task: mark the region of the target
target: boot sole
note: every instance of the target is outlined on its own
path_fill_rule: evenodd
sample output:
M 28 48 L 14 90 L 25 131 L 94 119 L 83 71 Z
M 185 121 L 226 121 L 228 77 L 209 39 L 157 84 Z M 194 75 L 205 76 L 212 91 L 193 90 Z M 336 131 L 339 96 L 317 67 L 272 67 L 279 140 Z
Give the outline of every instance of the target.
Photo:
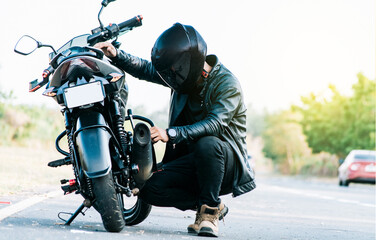
M 214 237 L 218 237 L 218 233 L 213 232 L 213 230 L 211 228 L 207 227 L 202 227 L 199 232 L 198 235 L 199 236 Z
M 191 234 L 198 234 L 199 233 L 198 229 L 197 232 L 194 228 L 188 227 L 187 226 L 188 233 Z

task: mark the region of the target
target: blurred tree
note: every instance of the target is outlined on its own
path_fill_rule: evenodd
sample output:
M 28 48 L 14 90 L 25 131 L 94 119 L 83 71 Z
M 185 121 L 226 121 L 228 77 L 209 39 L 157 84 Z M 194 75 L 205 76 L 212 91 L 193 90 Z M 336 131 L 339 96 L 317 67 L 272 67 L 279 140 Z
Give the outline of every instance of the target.
M 346 153 L 355 148 L 375 149 L 375 134 L 376 128 L 375 124 L 376 108 L 376 81 L 370 80 L 361 74 L 358 74 L 358 83 L 353 85 L 354 96 L 349 99 L 349 106 L 346 113 L 349 118 L 353 117 L 350 123 L 350 127 L 346 129 L 346 144 L 347 142 Z
M 265 156 L 271 158 L 274 163 L 279 169 L 281 172 L 294 174 L 299 172 L 304 163 L 305 158 L 310 155 L 311 151 L 308 146 L 302 131 L 302 127 L 299 123 L 301 117 L 298 113 L 288 110 L 277 113 L 266 115 L 265 119 L 266 125 L 262 135 L 264 142 L 264 150 Z
M 342 159 L 345 156 L 353 149 L 375 149 L 375 126 L 376 86 L 375 81 L 370 80 L 361 74 L 358 74 L 358 82 L 352 86 L 354 94 L 350 97 L 342 96 L 334 86 L 329 86 L 332 94 L 331 100 L 311 93 L 309 97 L 301 97 L 303 107 L 294 107 L 294 109 L 299 111 L 303 116 L 301 123 L 309 145 L 315 154 L 324 151 L 335 154 Z
M 266 111 L 263 112 L 265 113 L 260 113 L 253 108 L 251 104 L 249 104 L 247 108 L 247 132 L 251 134 L 254 137 L 262 136 L 261 135 L 265 128 L 265 121 Z

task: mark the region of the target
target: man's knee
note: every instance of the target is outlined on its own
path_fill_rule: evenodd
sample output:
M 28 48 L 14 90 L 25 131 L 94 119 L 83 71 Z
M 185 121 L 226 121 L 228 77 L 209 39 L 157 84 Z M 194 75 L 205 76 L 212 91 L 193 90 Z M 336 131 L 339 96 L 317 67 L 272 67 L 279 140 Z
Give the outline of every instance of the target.
M 224 154 L 222 144 L 224 143 L 218 137 L 212 136 L 205 136 L 200 139 L 196 142 L 195 149 L 195 157 L 204 159 L 217 158 L 223 156 Z
M 222 141 L 217 137 L 213 136 L 206 136 L 201 138 L 196 142 L 195 151 L 198 152 L 202 152 L 204 153 L 210 151 L 220 151 L 222 150 L 221 145 Z

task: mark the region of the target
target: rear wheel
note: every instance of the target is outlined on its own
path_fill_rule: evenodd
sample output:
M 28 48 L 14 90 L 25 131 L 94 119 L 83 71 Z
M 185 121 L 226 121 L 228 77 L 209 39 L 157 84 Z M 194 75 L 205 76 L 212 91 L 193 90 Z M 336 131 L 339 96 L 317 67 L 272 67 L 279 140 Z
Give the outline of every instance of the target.
M 122 211 L 121 210 L 121 205 L 118 200 L 113 181 L 112 175 L 111 173 L 107 175 L 102 177 L 92 179 L 92 186 L 93 192 L 95 196 L 95 200 L 93 204 L 94 208 L 100 213 L 104 227 L 107 231 L 112 232 L 120 232 L 124 228 L 125 224 Z
M 152 206 L 152 205 L 146 203 L 138 197 L 128 197 L 124 199 L 122 194 L 121 197 L 121 202 L 123 205 L 123 214 L 126 226 L 131 226 L 136 225 L 140 223 L 146 219 L 150 213 Z

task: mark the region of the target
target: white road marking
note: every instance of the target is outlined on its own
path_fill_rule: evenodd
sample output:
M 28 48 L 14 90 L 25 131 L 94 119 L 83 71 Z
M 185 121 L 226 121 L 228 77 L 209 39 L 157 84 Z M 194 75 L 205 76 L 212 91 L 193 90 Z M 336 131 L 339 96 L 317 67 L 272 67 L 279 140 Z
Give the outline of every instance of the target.
M 289 221 L 295 221 L 301 223 L 301 219 L 307 220 L 309 221 L 314 220 L 328 222 L 341 222 L 356 223 L 373 224 L 375 223 L 374 219 L 356 219 L 343 217 L 327 216 L 322 215 L 316 216 L 317 215 L 297 214 L 292 214 L 284 212 L 283 213 L 279 212 L 272 212 L 262 211 L 250 210 L 246 211 L 242 210 L 232 210 L 231 213 L 234 214 L 227 217 L 232 218 L 233 217 L 239 219 L 254 219 L 255 217 L 260 218 L 268 218 L 272 217 L 279 218 L 285 218 L 285 219 L 289 218 Z
M 359 203 L 361 202 L 353 200 L 341 199 L 335 199 L 338 201 L 344 203 L 361 204 Z
M 321 195 L 316 193 L 312 193 L 302 190 L 298 190 L 290 188 L 283 187 L 277 186 L 267 185 L 263 185 L 263 187 L 270 188 L 273 190 L 290 193 L 303 196 L 312 197 L 321 199 L 337 201 L 337 202 L 355 204 L 361 206 L 367 207 L 376 208 L 376 205 L 374 204 L 370 204 L 359 202 L 361 201 L 352 200 L 337 198 L 329 196 Z
M 75 233 L 80 233 L 89 234 L 93 234 L 93 232 L 90 232 L 82 230 L 70 230 L 70 232 Z
M 55 197 L 62 194 L 62 192 L 60 191 L 54 191 L 46 194 L 34 196 L 25 200 L 19 202 L 10 206 L 0 209 L 0 221 L 16 213 L 25 209 L 42 201 L 46 199 Z

